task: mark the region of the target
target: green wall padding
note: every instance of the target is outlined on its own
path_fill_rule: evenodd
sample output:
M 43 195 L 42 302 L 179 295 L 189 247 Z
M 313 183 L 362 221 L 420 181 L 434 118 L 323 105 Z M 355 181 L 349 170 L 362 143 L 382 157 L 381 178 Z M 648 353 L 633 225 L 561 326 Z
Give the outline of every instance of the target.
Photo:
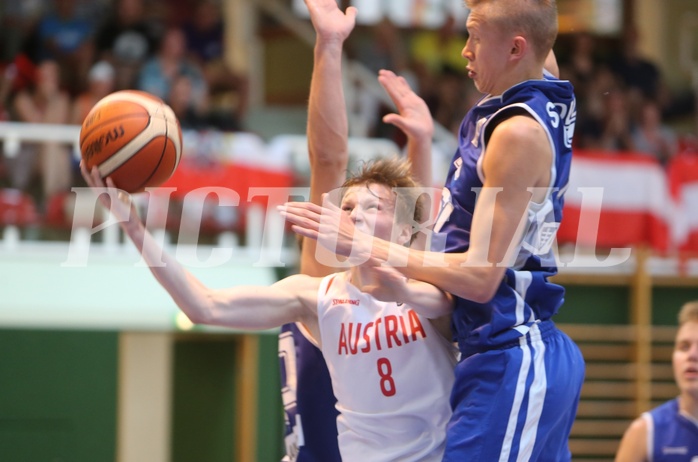
M 172 462 L 190 462 L 195 461 L 218 462 L 232 462 L 235 451 L 234 430 L 236 385 L 234 380 L 236 343 L 234 338 L 220 340 L 196 338 L 176 341 L 174 348 L 174 360 L 172 424 Z
M 564 284 L 566 290 L 565 301 L 554 319 L 556 323 L 588 323 L 611 324 L 625 324 L 629 321 L 630 292 L 628 287 L 622 286 L 588 286 Z
M 274 335 L 264 335 L 260 337 L 259 352 L 260 361 L 259 372 L 259 380 L 260 388 L 259 393 L 258 422 L 258 435 L 257 458 L 259 462 L 278 462 L 285 452 L 283 441 L 283 407 L 281 399 L 278 351 L 278 337 Z
M 118 334 L 113 332 L 58 331 L 25 330 L 0 330 L 0 460 L 18 462 L 68 461 L 75 462 L 115 461 L 116 439 L 116 421 Z
M 653 290 L 653 314 L 652 321 L 653 325 L 662 325 L 677 326 L 677 315 L 680 309 L 686 302 L 698 300 L 698 287 L 691 288 L 687 287 L 679 287 L 655 287 Z

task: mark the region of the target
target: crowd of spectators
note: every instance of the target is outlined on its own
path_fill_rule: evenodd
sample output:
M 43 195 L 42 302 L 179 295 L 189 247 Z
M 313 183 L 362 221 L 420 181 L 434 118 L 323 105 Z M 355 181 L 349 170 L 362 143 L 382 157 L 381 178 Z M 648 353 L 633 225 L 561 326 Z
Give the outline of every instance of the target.
M 126 89 L 142 90 L 157 95 L 174 108 L 184 129 L 236 131 L 244 129 L 243 121 L 247 107 L 247 77 L 227 66 L 223 58 L 224 34 L 221 2 L 214 0 L 193 0 L 187 15 L 176 15 L 177 8 L 165 1 L 127 0 L 33 0 L 4 5 L 0 14 L 2 18 L 0 72 L 0 120 L 39 123 L 70 124 L 80 125 L 87 113 L 99 99 L 114 91 Z M 68 146 L 57 143 L 22 143 L 19 156 L 0 156 L 0 186 L 31 192 L 42 208 L 51 197 L 82 181 Z
M 610 154 L 629 152 L 652 157 L 665 166 L 680 149 L 679 140 L 687 137 L 675 128 L 685 120 L 694 118 L 694 97 L 689 89 L 676 95 L 669 89 L 659 66 L 639 52 L 639 31 L 629 26 L 619 38 L 604 37 L 585 32 L 561 35 L 555 49 L 560 68 L 561 77 L 572 81 L 577 95 L 575 147 Z M 480 97 L 465 73 L 466 62 L 460 55 L 467 38 L 466 31 L 450 17 L 438 29 L 400 28 L 385 20 L 377 25 L 358 29 L 349 41 L 348 52 L 374 72 L 383 67 L 394 70 L 405 77 L 426 101 L 436 121 L 452 133 L 457 133 L 463 115 Z M 380 123 L 383 112 L 392 110 L 374 101 L 373 105 L 363 102 L 361 106 L 373 111 L 360 118 L 371 122 L 365 133 L 369 136 L 386 136 L 401 144 L 405 142 L 397 130 Z
M 159 96 L 172 106 L 184 128 L 232 131 L 244 130 L 249 94 L 248 76 L 231 69 L 224 59 L 224 26 L 220 0 L 177 0 L 188 4 L 184 9 L 163 0 L 30 0 L 3 5 L 1 39 L 4 44 L 0 57 L 2 110 L 0 120 L 79 124 L 96 101 L 111 92 L 123 89 L 141 89 Z M 674 117 L 693 116 L 693 97 L 671 95 L 658 65 L 640 54 L 638 30 L 629 27 L 621 37 L 609 39 L 582 32 L 561 35 L 556 50 L 561 76 L 573 82 L 577 96 L 576 147 L 612 153 L 629 151 L 652 156 L 665 166 L 678 149 L 680 135 L 673 127 Z M 347 44 L 348 54 L 374 72 L 386 67 L 404 76 L 427 102 L 437 122 L 455 134 L 465 113 L 480 97 L 466 73 L 466 63 L 460 55 L 467 38 L 463 25 L 450 16 L 436 29 L 399 27 L 387 20 L 371 26 L 360 25 Z M 23 155 L 0 161 L 0 186 L 28 190 L 32 181 L 40 187 L 39 202 L 81 180 L 67 147 L 49 143 L 41 145 L 22 145 Z M 369 92 L 356 98 L 353 109 L 364 123 L 363 136 L 389 137 L 401 145 L 406 141 L 394 127 L 381 123 L 382 115 L 393 109 L 385 106 Z
M 559 55 L 561 77 L 568 79 L 573 83 L 577 97 L 577 121 L 575 133 L 576 148 L 599 151 L 612 155 L 619 152 L 628 152 L 650 156 L 665 166 L 679 150 L 679 139 L 683 134 L 674 128 L 682 118 L 694 117 L 694 95 L 687 91 L 677 95 L 669 89 L 661 69 L 654 61 L 642 55 L 638 47 L 639 35 L 636 28 L 628 27 L 616 43 L 584 31 L 568 37 L 567 50 Z

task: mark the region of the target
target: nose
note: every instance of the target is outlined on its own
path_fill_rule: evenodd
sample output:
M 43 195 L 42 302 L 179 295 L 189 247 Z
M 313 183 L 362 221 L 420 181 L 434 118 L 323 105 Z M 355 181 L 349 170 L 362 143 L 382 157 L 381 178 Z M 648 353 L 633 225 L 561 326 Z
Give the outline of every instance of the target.
M 470 39 L 468 39 L 465 44 L 461 52 L 461 56 L 465 59 L 469 61 L 473 61 L 473 55 L 470 46 Z
M 357 223 L 361 221 L 362 221 L 362 215 L 359 210 L 359 206 L 354 206 L 349 214 L 351 221 L 356 224 Z

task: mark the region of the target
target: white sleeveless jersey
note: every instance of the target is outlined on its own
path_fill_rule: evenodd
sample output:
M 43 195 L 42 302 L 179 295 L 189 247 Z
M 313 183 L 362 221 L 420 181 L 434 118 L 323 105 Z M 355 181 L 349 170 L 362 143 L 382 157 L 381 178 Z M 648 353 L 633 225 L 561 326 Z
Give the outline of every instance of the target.
M 449 398 L 454 379 L 454 368 L 456 361 L 456 348 L 441 335 L 426 318 L 421 317 L 407 305 L 380 301 L 361 291 L 349 282 L 349 272 L 329 275 L 323 280 L 318 293 L 318 315 L 323 354 L 329 369 L 340 415 L 337 420 L 339 448 L 343 461 L 387 461 L 441 461 L 444 448 L 446 427 L 451 415 Z

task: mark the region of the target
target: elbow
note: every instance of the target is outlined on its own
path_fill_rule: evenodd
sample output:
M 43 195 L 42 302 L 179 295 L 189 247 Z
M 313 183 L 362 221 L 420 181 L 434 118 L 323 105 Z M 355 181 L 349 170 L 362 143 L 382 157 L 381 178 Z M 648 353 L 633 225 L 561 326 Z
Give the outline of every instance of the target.
M 492 300 L 496 292 L 496 288 L 485 287 L 475 290 L 468 298 L 472 301 L 481 304 L 485 304 Z
M 194 324 L 210 324 L 210 318 L 204 313 L 198 311 L 182 309 L 182 310 L 190 321 Z
M 474 302 L 482 304 L 490 302 L 494 297 L 498 289 L 502 279 L 500 273 L 486 272 L 477 279 L 477 283 L 467 298 Z
M 177 304 L 191 322 L 195 324 L 207 325 L 214 324 L 216 320 L 215 312 L 212 301 L 209 296 L 198 302 L 192 302 L 188 303 L 184 302 Z
M 210 324 L 210 317 L 207 313 L 200 310 L 196 310 L 192 309 L 188 306 L 180 304 L 179 306 L 181 310 L 193 324 Z

